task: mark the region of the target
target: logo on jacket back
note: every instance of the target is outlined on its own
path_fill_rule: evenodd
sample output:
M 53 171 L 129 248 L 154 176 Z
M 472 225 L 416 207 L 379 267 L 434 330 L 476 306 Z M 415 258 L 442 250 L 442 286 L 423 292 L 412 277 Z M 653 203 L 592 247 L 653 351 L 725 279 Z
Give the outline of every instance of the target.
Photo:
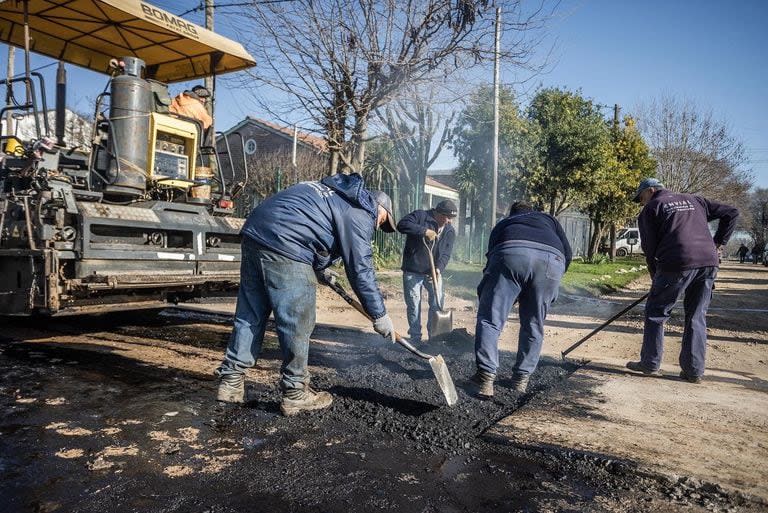
M 665 214 L 669 214 L 679 212 L 690 211 L 694 211 L 695 207 L 690 201 L 686 200 L 678 200 L 680 201 L 675 201 L 664 204 L 662 208 Z
M 306 182 L 301 182 L 307 185 L 314 189 L 321 197 L 326 198 L 332 196 L 335 192 L 334 190 L 327 186 L 317 181 L 308 181 Z

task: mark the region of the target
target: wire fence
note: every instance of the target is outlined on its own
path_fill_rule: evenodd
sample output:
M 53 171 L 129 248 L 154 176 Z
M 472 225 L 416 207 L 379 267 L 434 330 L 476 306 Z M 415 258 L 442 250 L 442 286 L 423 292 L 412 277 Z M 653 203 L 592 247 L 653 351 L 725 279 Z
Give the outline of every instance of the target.
M 453 221 L 456 234 L 452 260 L 468 263 L 484 263 L 489 231 L 482 228 L 482 225 L 460 208 L 459 216 Z M 371 189 L 379 189 L 388 194 L 393 202 L 396 221 L 413 211 L 419 209 L 429 209 L 444 198 L 437 196 L 426 195 L 414 190 L 403 191 L 397 184 L 380 184 L 377 188 L 375 184 L 367 186 Z M 405 242 L 406 236 L 397 232 L 390 234 L 377 229 L 374 234 L 373 247 L 377 266 L 390 267 L 399 266 Z M 585 256 L 587 251 L 590 235 L 589 217 L 577 212 L 567 212 L 558 216 L 571 245 L 574 256 Z M 291 184 L 279 184 L 286 187 Z M 433 204 L 425 204 L 431 200 Z M 274 192 L 279 192 L 281 187 Z

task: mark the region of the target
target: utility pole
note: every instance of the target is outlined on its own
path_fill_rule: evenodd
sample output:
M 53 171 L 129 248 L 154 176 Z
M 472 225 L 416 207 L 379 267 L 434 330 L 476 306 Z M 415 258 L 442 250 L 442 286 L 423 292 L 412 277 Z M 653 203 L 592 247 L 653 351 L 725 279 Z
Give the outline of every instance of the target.
M 8 88 L 12 87 L 10 81 L 13 77 L 15 72 L 15 47 L 11 45 L 8 45 L 7 72 L 7 86 Z M 13 111 L 9 109 L 6 113 L 6 130 L 5 135 L 14 135 L 14 126 Z M 9 103 L 10 99 L 6 96 L 6 107 L 10 106 Z
M 210 91 L 210 97 L 206 104 L 206 109 L 212 120 L 209 130 L 210 145 L 214 148 L 214 152 L 218 153 L 218 149 L 216 145 L 216 135 L 214 111 L 214 105 L 216 97 L 214 69 L 215 69 L 214 60 L 214 55 L 209 56 L 211 67 L 211 75 L 204 78 L 204 87 Z M 214 28 L 214 0 L 205 0 L 205 28 L 213 32 Z M 214 177 L 218 174 L 216 153 L 209 160 L 209 166 Z
M 497 6 L 496 13 L 495 40 L 494 65 L 494 122 L 493 135 L 492 178 L 491 210 L 489 222 L 489 231 L 493 229 L 496 219 L 498 179 L 499 141 L 499 100 L 500 96 L 499 85 L 499 78 L 500 72 L 499 68 L 500 50 L 500 30 L 501 8 Z
M 213 32 L 214 29 L 214 0 L 205 0 L 205 28 Z M 209 115 L 213 118 L 213 101 L 215 98 L 215 90 L 214 92 L 215 85 L 213 75 L 205 77 L 204 81 L 204 85 L 211 93 L 211 101 L 207 102 L 206 106 Z M 213 69 L 213 56 L 210 56 L 212 67 Z M 215 133 L 215 129 L 211 131 Z
M 616 254 L 616 224 L 612 221 L 610 224 L 609 233 L 610 249 L 609 247 L 610 255 L 610 261 L 613 262 Z M 619 127 L 619 116 L 620 108 L 618 104 L 614 104 L 613 130 L 614 144 L 618 143 Z M 630 246 L 630 252 L 632 252 L 633 246 Z M 599 240 L 596 247 L 599 248 Z

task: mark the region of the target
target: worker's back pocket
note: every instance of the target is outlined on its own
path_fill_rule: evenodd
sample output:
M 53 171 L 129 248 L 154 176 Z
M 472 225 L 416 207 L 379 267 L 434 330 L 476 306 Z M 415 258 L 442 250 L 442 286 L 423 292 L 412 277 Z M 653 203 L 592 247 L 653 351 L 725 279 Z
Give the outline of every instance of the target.
M 559 255 L 553 254 L 549 254 L 548 258 L 546 276 L 547 274 L 547 278 L 560 281 L 565 271 L 565 263 L 564 258 Z

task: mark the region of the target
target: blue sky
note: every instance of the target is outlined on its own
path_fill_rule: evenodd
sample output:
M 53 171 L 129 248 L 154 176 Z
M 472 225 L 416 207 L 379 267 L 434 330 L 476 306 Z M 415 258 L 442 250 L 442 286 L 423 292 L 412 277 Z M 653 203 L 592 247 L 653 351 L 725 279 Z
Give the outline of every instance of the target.
M 757 0 L 716 1 L 712 0 L 646 0 L 642 1 L 578 0 L 562 2 L 558 19 L 549 24 L 551 35 L 556 38 L 552 69 L 548 73 L 533 80 L 546 86 L 561 86 L 581 90 L 584 95 L 606 105 L 619 104 L 624 112 L 631 112 L 637 105 L 665 94 L 693 100 L 703 109 L 711 109 L 717 119 L 727 123 L 734 135 L 741 140 L 746 148 L 757 186 L 768 187 L 768 30 L 768 2 Z
M 528 79 L 527 90 L 537 85 L 567 87 L 608 106 L 618 103 L 624 113 L 631 113 L 638 104 L 658 98 L 664 94 L 695 101 L 702 109 L 712 109 L 716 118 L 727 123 L 733 134 L 744 143 L 757 186 L 768 187 L 768 32 L 768 1 L 752 0 L 666 0 L 623 1 L 615 0 L 564 0 L 548 27 L 548 44 L 554 47 L 547 73 Z M 91 113 L 91 102 L 106 84 L 106 77 L 68 65 L 70 85 L 68 99 L 78 110 Z M 242 92 L 225 91 L 222 87 L 217 94 L 217 128 L 225 129 L 249 114 L 265 116 L 242 98 Z M 179 15 L 197 5 L 197 0 L 151 0 L 155 5 Z M 226 16 L 217 16 L 216 31 L 236 39 L 224 23 Z M 55 66 L 43 70 L 50 87 L 55 83 Z M 521 79 L 510 70 L 505 70 L 501 78 L 505 83 Z M 202 24 L 202 13 L 198 11 L 185 15 L 191 21 Z M 52 61 L 36 57 L 31 63 L 37 67 Z M 445 168 L 452 162 L 446 155 L 436 165 Z M 0 51 L 0 66 L 5 69 L 6 51 Z M 17 51 L 17 72 L 21 71 L 22 55 Z M 173 85 L 172 93 L 183 87 Z

